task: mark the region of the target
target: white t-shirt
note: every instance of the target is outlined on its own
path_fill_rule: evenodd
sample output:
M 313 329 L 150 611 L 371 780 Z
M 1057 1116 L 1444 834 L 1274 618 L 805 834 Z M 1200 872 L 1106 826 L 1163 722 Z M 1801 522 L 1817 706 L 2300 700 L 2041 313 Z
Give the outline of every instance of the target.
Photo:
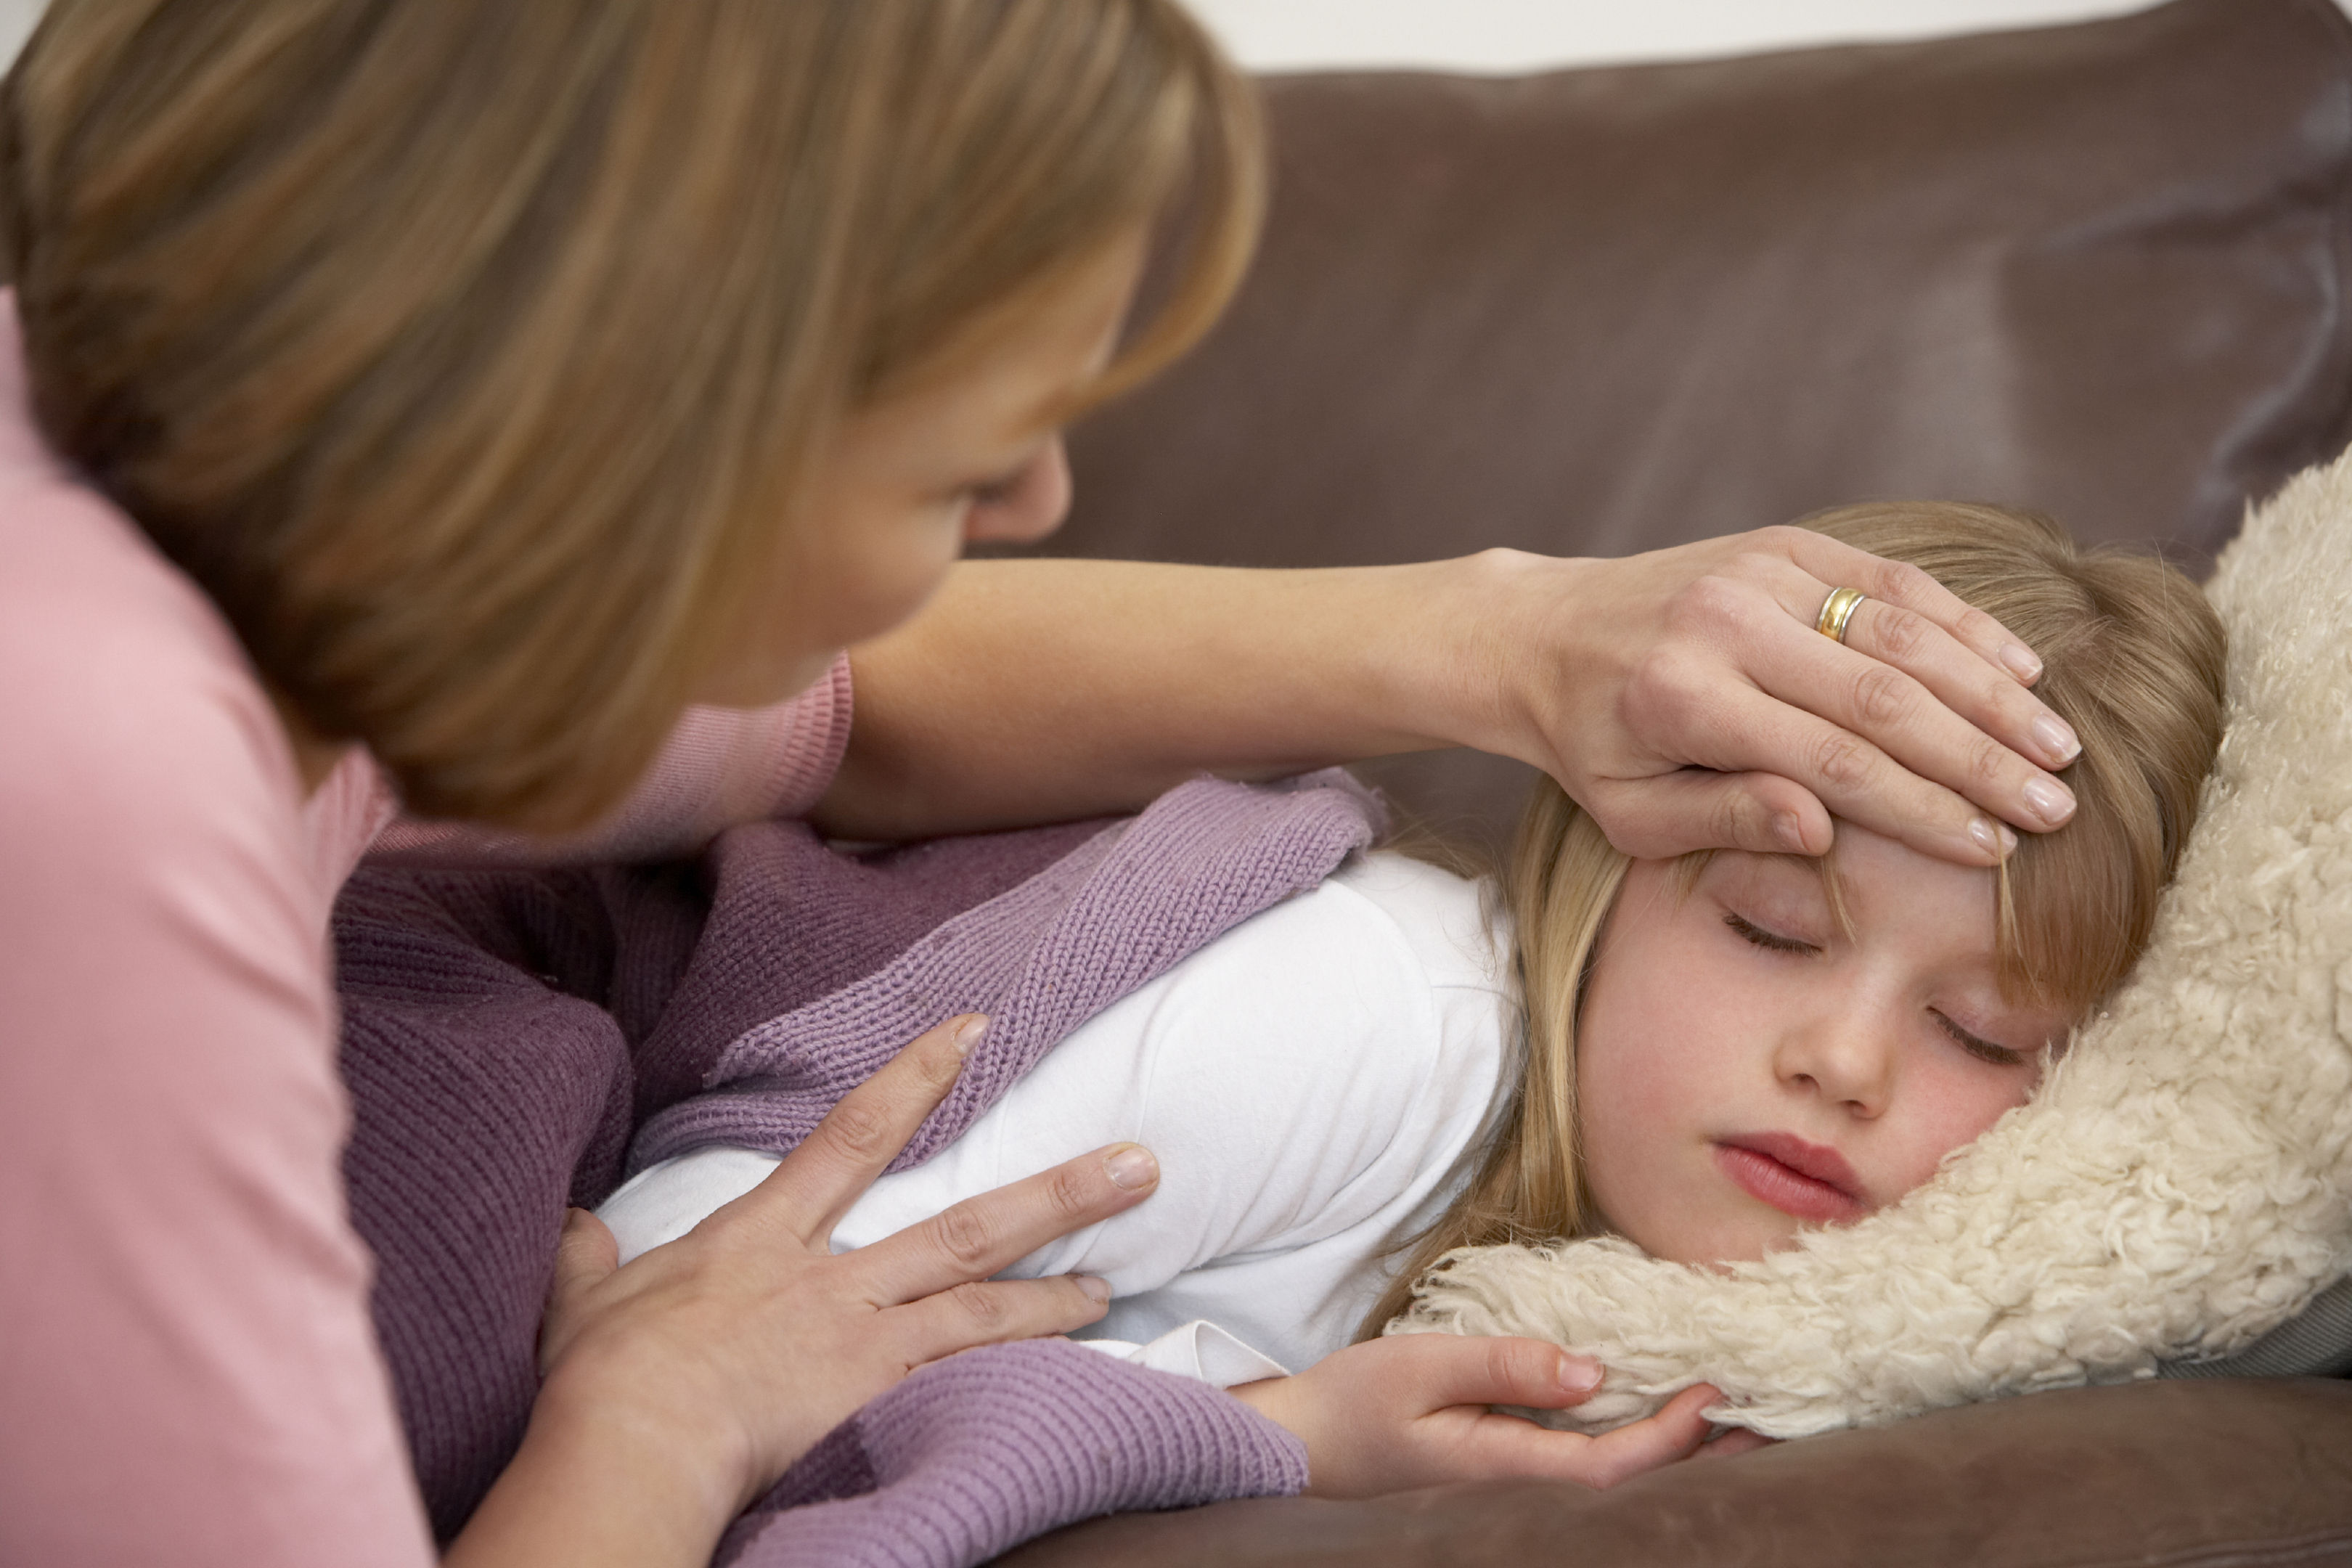
M 864 1246 L 972 1196 L 1108 1143 L 1129 1139 L 1152 1149 L 1163 1171 L 1158 1192 L 1135 1209 L 1048 1244 L 1004 1272 L 1018 1279 L 1078 1271 L 1106 1278 L 1114 1294 L 1108 1315 L 1082 1337 L 1136 1342 L 1161 1340 L 1202 1319 L 1295 1371 L 1347 1344 L 1401 1260 L 1390 1251 L 1433 1221 L 1463 1184 L 1514 1068 L 1505 940 L 1488 932 L 1476 884 L 1397 855 L 1375 853 L 1354 861 L 1323 884 L 1252 919 L 1082 1025 L 952 1144 L 921 1166 L 880 1179 L 835 1230 L 835 1251 Z M 623 1261 L 677 1236 L 762 1178 L 777 1162 L 752 1151 L 712 1147 L 648 1168 L 597 1211 L 618 1237 Z

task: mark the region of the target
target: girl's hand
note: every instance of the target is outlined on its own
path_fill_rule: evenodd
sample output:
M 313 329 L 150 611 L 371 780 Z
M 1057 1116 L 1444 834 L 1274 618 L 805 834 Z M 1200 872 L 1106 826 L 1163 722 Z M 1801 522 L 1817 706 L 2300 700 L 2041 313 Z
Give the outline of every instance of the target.
M 699 1485 L 710 1538 L 824 1433 L 916 1367 L 980 1344 L 1065 1332 L 1099 1319 L 1108 1297 L 1102 1281 L 1070 1278 L 997 1282 L 989 1277 L 1049 1240 L 1132 1206 L 1154 1189 L 1159 1168 L 1140 1146 L 1119 1144 L 961 1204 L 878 1243 L 835 1258 L 827 1247 L 832 1229 L 951 1088 L 984 1020 L 967 1016 L 924 1035 L 843 1101 L 758 1187 L 710 1215 L 688 1235 L 617 1268 L 612 1233 L 585 1211 L 573 1211 L 562 1237 L 541 1348 L 546 1382 L 533 1416 L 532 1439 L 555 1430 L 549 1446 L 578 1447 L 583 1430 L 609 1434 Z
M 1993 618 L 1969 606 L 1917 568 L 1886 561 L 1809 531 L 1786 526 L 1614 560 L 1555 561 L 1501 551 L 1476 559 L 1487 581 L 1451 613 L 1473 643 L 1455 667 L 1477 674 L 1456 698 L 1495 728 L 1462 739 L 1532 762 L 1556 776 L 1622 851 L 1654 858 L 1709 846 L 1818 855 L 1830 846 L 1833 813 L 1944 859 L 1986 865 L 2001 857 L 2000 819 L 2033 832 L 2063 826 L 2074 810 L 2073 795 L 2052 775 L 2080 751 L 2072 731 L 2027 690 L 2041 662 Z M 1833 587 L 1864 592 L 1841 646 L 1814 628 Z
M 1309 1449 L 1309 1496 L 1361 1497 L 1450 1481 L 1526 1476 L 1569 1479 L 1598 1489 L 1695 1454 L 1732 1454 L 1765 1445 L 1765 1439 L 1739 1431 L 1707 1443 L 1709 1426 L 1700 1413 L 1721 1396 L 1706 1384 L 1687 1389 L 1652 1416 L 1599 1436 L 1557 1432 L 1487 1409 L 1492 1404 L 1557 1409 L 1578 1404 L 1600 1385 L 1601 1369 L 1591 1361 L 1532 1338 L 1410 1334 L 1364 1342 L 1334 1353 L 1301 1374 L 1237 1386 L 1229 1391 L 1297 1436 Z

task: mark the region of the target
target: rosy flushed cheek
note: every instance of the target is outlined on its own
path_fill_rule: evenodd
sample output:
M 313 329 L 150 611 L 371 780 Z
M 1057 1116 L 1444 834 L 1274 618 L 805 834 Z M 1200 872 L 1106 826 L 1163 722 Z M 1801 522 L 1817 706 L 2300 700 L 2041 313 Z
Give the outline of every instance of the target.
M 1587 1058 L 1580 1076 L 1580 1103 L 1587 1171 L 1594 1201 L 1611 1224 L 1646 1247 L 1658 1250 L 1675 1216 L 1686 1211 L 1706 1173 L 1700 1163 L 1705 1087 L 1684 1073 L 1685 1062 L 1654 1034 L 1638 1039 L 1617 1035 Z
M 2032 1079 L 1943 1072 L 1914 1085 L 1914 1129 L 1895 1163 L 1897 1167 L 1885 1185 L 1896 1197 L 1931 1180 L 1948 1156 L 1979 1139 L 2008 1112 L 2031 1099 Z

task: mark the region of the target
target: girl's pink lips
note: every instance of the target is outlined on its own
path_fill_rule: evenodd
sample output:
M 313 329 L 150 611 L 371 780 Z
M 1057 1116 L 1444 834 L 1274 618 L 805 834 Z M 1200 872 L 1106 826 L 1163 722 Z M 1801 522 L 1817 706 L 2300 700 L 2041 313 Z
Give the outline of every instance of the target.
M 1853 1220 L 1871 1211 L 1859 1178 L 1847 1161 L 1833 1148 L 1814 1144 L 1787 1132 L 1741 1134 L 1717 1142 L 1716 1161 L 1732 1181 L 1751 1196 L 1797 1218 L 1824 1224 Z

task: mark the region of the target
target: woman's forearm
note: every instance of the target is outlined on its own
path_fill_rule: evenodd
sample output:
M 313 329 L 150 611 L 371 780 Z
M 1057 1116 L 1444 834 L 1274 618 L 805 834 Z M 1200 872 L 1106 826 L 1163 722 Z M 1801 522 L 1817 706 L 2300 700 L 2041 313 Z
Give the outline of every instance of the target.
M 814 816 L 825 829 L 847 837 L 887 838 L 982 829 L 1135 808 L 1179 780 L 1205 769 L 1240 777 L 1272 776 L 1353 758 L 1457 743 L 1498 743 L 1505 729 L 1476 712 L 1495 696 L 1473 690 L 1462 673 L 1473 665 L 1456 637 L 1486 569 L 1472 561 L 1289 572 L 1084 561 L 973 562 L 959 565 L 936 600 L 904 628 L 852 651 L 857 711 L 844 767 Z

